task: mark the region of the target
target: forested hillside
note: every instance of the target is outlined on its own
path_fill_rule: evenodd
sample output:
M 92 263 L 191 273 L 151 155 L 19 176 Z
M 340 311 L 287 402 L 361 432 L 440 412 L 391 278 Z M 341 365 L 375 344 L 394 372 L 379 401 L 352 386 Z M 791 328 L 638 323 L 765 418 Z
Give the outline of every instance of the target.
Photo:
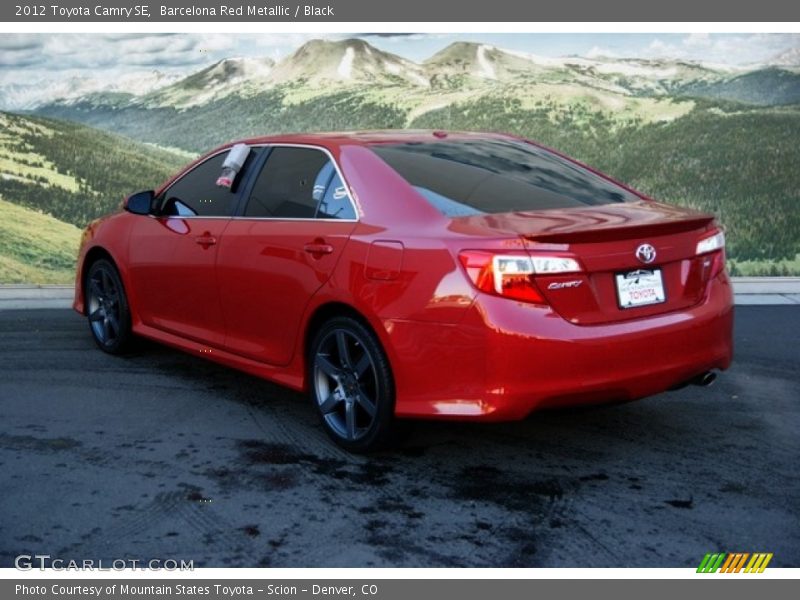
M 37 117 L 0 113 L 0 195 L 6 200 L 53 216 L 62 221 L 82 227 L 91 220 L 116 208 L 125 196 L 135 191 L 155 187 L 189 160 L 191 156 L 168 151 L 74 123 Z
M 406 123 L 406 112 L 390 103 L 380 102 L 361 91 L 339 90 L 295 103 L 286 102 L 287 90 L 276 89 L 249 96 L 245 100 L 235 95 L 227 96 L 202 105 L 179 108 L 167 106 L 148 107 L 136 105 L 121 109 L 92 102 L 82 102 L 47 107 L 41 111 L 51 117 L 77 120 L 88 125 L 114 131 L 133 138 L 169 147 L 177 147 L 199 153 L 233 139 L 283 132 L 322 131 L 337 131 L 370 128 L 403 128 Z

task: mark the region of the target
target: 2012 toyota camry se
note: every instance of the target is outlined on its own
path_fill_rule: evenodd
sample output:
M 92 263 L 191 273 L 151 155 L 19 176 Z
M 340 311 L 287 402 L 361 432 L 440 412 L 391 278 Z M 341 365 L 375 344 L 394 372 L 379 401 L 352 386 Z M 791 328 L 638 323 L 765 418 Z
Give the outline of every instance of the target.
M 398 418 L 436 418 L 487 421 L 519 419 L 540 408 L 638 399 L 689 383 L 709 383 L 732 359 L 732 293 L 725 267 L 724 234 L 711 215 L 656 202 L 571 159 L 529 141 L 498 134 L 411 131 L 288 135 L 252 139 L 218 148 L 191 164 L 158 190 L 134 194 L 123 202 L 124 210 L 91 223 L 83 236 L 77 271 L 74 308 L 86 316 L 96 343 L 107 353 L 122 353 L 134 335 L 149 338 L 308 393 L 328 434 L 346 449 L 361 452 L 389 440 Z

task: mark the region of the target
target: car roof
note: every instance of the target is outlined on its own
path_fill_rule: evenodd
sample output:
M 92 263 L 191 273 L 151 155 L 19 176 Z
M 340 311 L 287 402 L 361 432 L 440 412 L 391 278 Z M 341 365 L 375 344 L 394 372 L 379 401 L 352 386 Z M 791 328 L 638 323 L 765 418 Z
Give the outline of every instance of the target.
M 322 132 L 287 134 L 278 134 L 251 138 L 239 141 L 250 145 L 284 143 L 306 144 L 330 146 L 349 145 L 366 145 L 390 143 L 426 142 L 447 141 L 463 141 L 481 139 L 509 139 L 513 137 L 498 133 L 433 130 L 375 130 L 373 131 Z

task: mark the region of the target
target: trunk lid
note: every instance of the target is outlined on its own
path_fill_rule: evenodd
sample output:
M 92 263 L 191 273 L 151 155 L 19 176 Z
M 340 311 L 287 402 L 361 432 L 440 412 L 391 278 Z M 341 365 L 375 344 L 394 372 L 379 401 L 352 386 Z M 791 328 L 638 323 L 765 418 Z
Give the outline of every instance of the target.
M 713 229 L 714 215 L 650 201 L 579 208 L 482 215 L 453 219 L 452 229 L 463 234 L 495 237 L 513 235 L 519 236 L 530 253 L 566 253 L 577 258 L 583 266 L 585 272 L 579 273 L 534 276 L 536 284 L 550 305 L 564 318 L 580 326 L 629 320 L 682 309 L 695 305 L 703 299 L 718 256 L 696 254 L 697 243 Z M 617 285 L 625 287 L 628 281 L 641 279 L 643 287 L 637 293 L 653 293 L 645 282 L 658 279 L 659 273 L 663 289 L 663 301 L 623 308 Z M 655 257 L 649 264 L 637 257 L 637 248 L 648 243 L 655 251 Z M 651 300 L 661 300 L 661 295 L 655 295 Z M 625 295 L 623 301 L 630 301 L 631 296 Z M 618 283 L 618 275 L 624 279 Z

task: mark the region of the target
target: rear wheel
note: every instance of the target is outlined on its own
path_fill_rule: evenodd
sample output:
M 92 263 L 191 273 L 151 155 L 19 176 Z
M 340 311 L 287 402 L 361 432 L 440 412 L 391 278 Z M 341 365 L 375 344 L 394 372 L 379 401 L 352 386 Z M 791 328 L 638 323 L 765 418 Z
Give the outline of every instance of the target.
M 351 452 L 364 452 L 384 445 L 391 440 L 394 427 L 394 387 L 388 360 L 375 334 L 357 320 L 347 317 L 337 317 L 327 322 L 314 337 L 309 350 L 308 370 L 310 397 L 327 433 L 338 444 Z
M 96 343 L 102 350 L 111 354 L 118 354 L 123 352 L 129 347 L 132 337 L 130 312 L 123 285 L 116 268 L 111 262 L 105 259 L 100 259 L 91 264 L 86 276 L 85 295 L 86 312 L 91 333 Z

